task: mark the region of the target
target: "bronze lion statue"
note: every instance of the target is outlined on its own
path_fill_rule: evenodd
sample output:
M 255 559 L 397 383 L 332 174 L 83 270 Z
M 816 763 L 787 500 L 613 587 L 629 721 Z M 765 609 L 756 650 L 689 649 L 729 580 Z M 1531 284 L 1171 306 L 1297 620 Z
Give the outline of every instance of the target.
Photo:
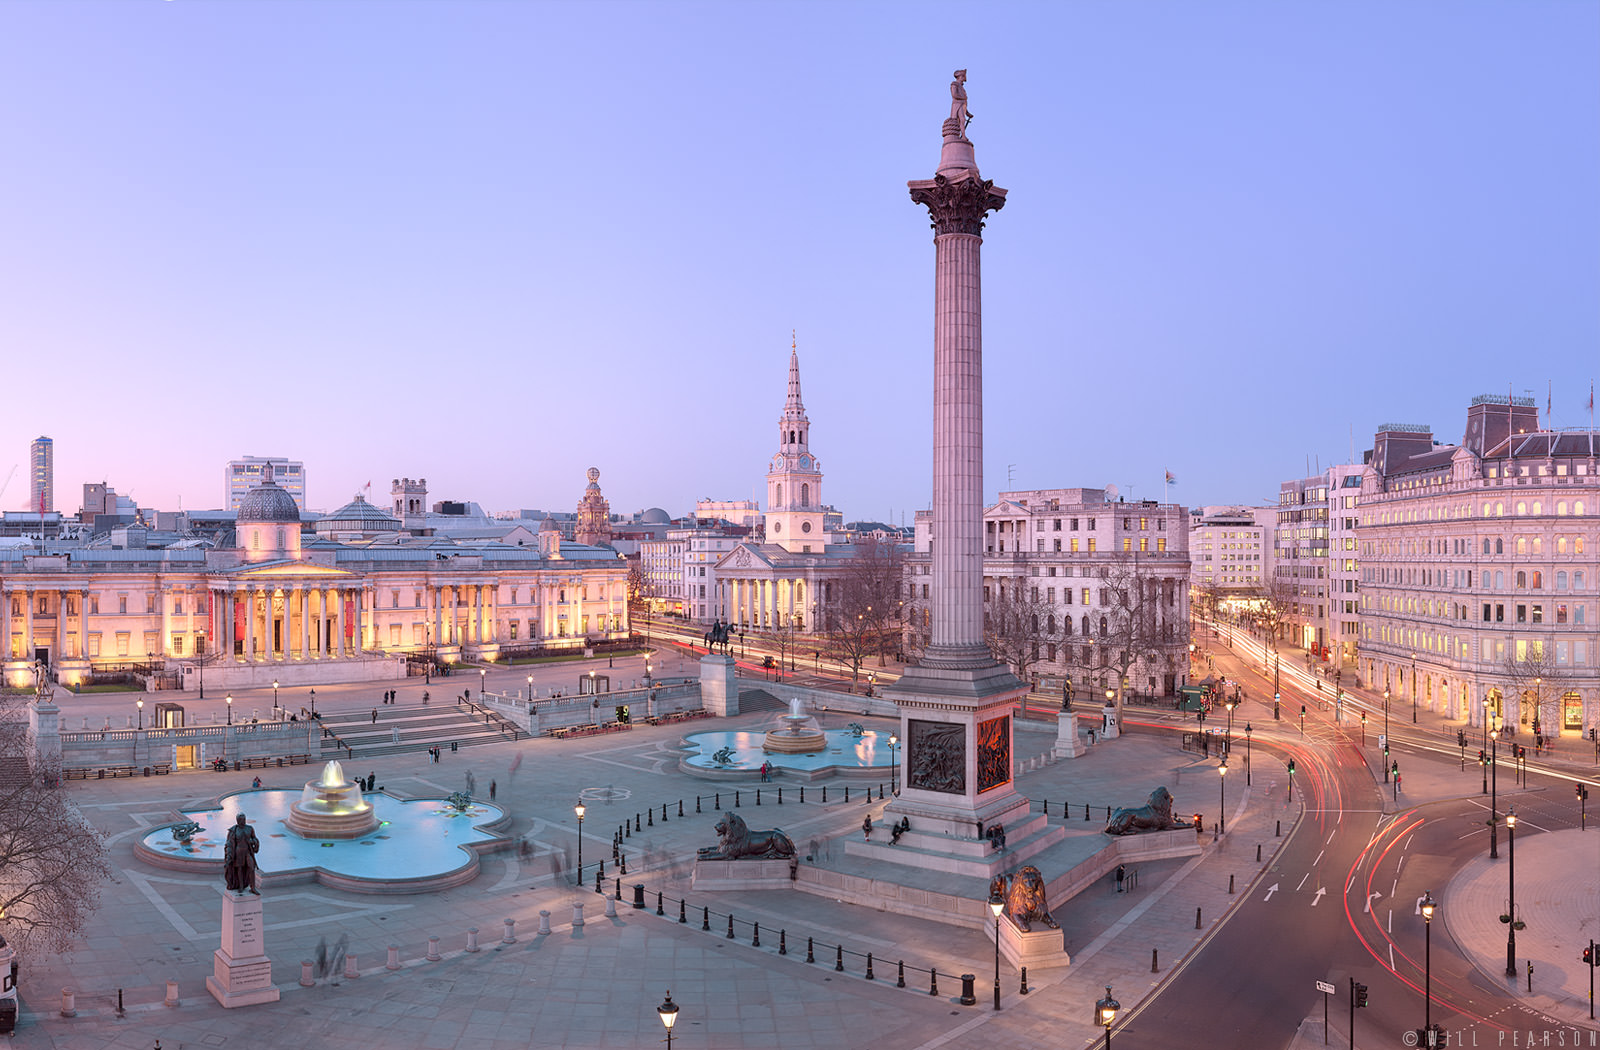
M 1174 800 L 1168 789 L 1163 785 L 1152 792 L 1146 804 L 1142 807 L 1117 809 L 1106 826 L 1105 833 L 1115 835 L 1123 835 L 1146 831 L 1167 830 L 1178 826 L 1173 819 Z
M 1044 881 L 1039 870 L 1030 864 L 1021 868 L 1009 878 L 1005 875 L 997 876 L 991 883 L 991 897 L 999 895 L 1005 902 L 1004 914 L 1008 915 L 1022 932 L 1031 932 L 1032 922 L 1040 922 L 1052 930 L 1060 928 L 1049 912 Z
M 738 814 L 726 811 L 713 827 L 719 837 L 719 846 L 703 848 L 698 851 L 699 858 L 708 860 L 767 859 L 793 858 L 796 852 L 792 840 L 780 829 L 752 832 Z

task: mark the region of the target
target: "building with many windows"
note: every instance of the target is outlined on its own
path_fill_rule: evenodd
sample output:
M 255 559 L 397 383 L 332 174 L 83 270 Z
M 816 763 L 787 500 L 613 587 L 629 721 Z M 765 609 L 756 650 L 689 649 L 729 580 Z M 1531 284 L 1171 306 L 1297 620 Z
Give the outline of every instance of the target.
M 391 533 L 352 543 L 305 530 L 293 495 L 275 483 L 271 465 L 264 466 L 262 480 L 239 501 L 231 545 L 210 551 L 191 542 L 156 550 L 32 544 L 0 548 L 0 606 L 5 638 L 4 680 L 13 687 L 31 685 L 37 664 L 66 684 L 91 681 L 96 673 L 136 669 L 154 674 L 203 675 L 220 688 L 390 678 L 404 673 L 406 658 L 493 660 L 512 647 L 580 645 L 627 636 L 626 567 L 613 550 L 562 541 L 557 532 L 541 534 L 538 545 L 518 546 Z M 347 507 L 338 514 L 356 521 Z
M 1486 395 L 1472 399 L 1461 445 L 1438 444 L 1429 427 L 1389 425 L 1379 428 L 1363 474 L 1357 513 L 1361 673 L 1372 689 L 1383 689 L 1398 708 L 1413 706 L 1481 725 L 1486 712 L 1513 732 L 1519 727 L 1549 736 L 1579 733 L 1600 723 L 1600 555 L 1600 432 L 1541 429 L 1533 399 Z
M 29 505 L 26 509 L 30 512 L 43 515 L 54 511 L 53 458 L 53 439 L 41 435 L 30 444 L 29 466 L 30 470 L 30 496 Z
M 1188 510 L 1172 503 L 1112 501 L 1102 489 L 1071 488 L 1004 492 L 983 515 L 985 632 L 992 649 L 1023 678 L 1070 677 L 1078 691 L 1109 688 L 1149 695 L 1170 695 L 1185 681 L 1190 633 L 1190 527 Z M 914 548 L 906 563 L 908 647 L 914 653 L 930 643 L 932 630 L 931 576 L 932 514 L 918 512 Z
M 1207 506 L 1191 514 L 1189 543 L 1193 588 L 1203 593 L 1215 593 L 1219 601 L 1244 598 L 1258 594 L 1271 577 L 1273 521 L 1276 512 L 1271 509 L 1233 506 Z
M 283 457 L 271 457 L 246 456 L 226 464 L 224 479 L 224 509 L 237 510 L 247 494 L 262 481 L 266 470 L 270 466 L 277 486 L 288 493 L 302 512 L 306 509 L 305 471 L 303 462 L 289 460 Z

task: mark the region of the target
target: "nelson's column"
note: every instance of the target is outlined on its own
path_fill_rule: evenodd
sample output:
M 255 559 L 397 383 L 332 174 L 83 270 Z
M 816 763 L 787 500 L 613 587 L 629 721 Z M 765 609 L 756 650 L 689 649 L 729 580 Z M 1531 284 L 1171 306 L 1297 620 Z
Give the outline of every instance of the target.
M 945 857 L 931 865 L 978 876 L 998 869 L 1002 857 L 983 836 L 997 824 L 1004 824 L 1008 847 L 1005 863 L 1014 864 L 1053 841 L 1042 816 L 1029 817 L 1027 800 L 1014 788 L 1011 707 L 1027 688 L 1003 665 L 995 663 L 984 641 L 982 590 L 982 366 L 980 255 L 985 216 L 1005 205 L 1006 192 L 980 176 L 966 128 L 969 120 L 963 70 L 954 74 L 951 115 L 943 124 L 940 164 L 933 179 L 908 182 L 912 201 L 928 208 L 935 236 L 934 405 L 932 526 L 932 636 L 922 660 L 886 691 L 900 705 L 901 739 L 905 741 L 905 781 L 901 796 L 887 807 L 885 820 L 908 818 L 914 843 Z

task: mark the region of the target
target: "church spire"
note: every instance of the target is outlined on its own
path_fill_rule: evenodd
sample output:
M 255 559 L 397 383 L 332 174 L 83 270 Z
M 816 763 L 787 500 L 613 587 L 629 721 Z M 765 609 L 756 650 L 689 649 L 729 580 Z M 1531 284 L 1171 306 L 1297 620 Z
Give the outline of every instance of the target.
M 806 417 L 802 400 L 797 351 L 797 339 L 792 329 L 791 359 L 789 365 L 787 396 L 784 413 L 784 421 L 805 421 Z

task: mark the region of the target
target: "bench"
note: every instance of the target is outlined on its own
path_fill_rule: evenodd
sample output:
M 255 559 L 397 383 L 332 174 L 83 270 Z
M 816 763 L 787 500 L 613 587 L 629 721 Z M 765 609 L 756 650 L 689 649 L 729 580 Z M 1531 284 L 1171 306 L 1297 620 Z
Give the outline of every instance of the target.
M 66 780 L 88 780 L 92 771 L 91 769 L 82 767 L 68 767 L 63 770 L 63 775 Z
M 171 771 L 171 767 L 170 763 L 160 763 L 153 766 L 153 772 L 157 775 L 168 775 Z
M 128 777 L 130 778 L 134 776 L 134 767 L 129 764 L 124 766 L 118 766 L 108 767 L 101 773 L 108 773 L 112 778 L 123 777 Z

